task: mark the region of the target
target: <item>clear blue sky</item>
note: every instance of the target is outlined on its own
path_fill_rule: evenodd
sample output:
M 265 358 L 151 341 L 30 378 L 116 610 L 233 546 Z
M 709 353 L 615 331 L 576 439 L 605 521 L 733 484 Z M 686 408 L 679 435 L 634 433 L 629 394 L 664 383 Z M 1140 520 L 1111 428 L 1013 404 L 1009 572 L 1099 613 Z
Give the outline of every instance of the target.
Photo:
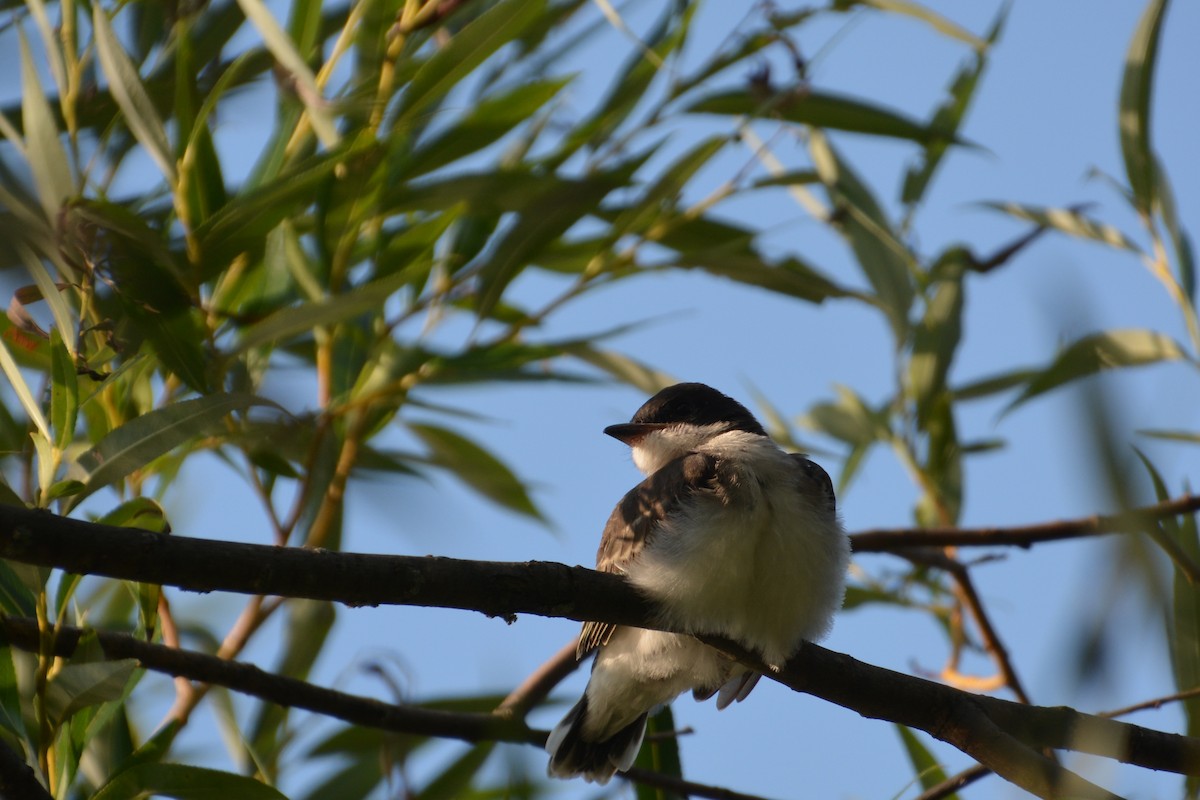
M 984 200 L 1013 200 L 1041 206 L 1096 202 L 1093 214 L 1134 234 L 1138 228 L 1111 188 L 1086 176 L 1093 167 L 1121 177 L 1115 105 L 1124 56 L 1141 2 L 1050 3 L 1016 0 L 963 133 L 987 150 L 951 154 L 920 217 L 916 238 L 925 253 L 959 240 L 984 253 L 1020 232 L 1023 226 L 970 204 Z M 603 426 L 627 419 L 644 398 L 632 389 L 533 385 L 439 394 L 441 399 L 491 418 L 464 428 L 510 461 L 552 521 L 552 533 L 489 506 L 452 483 L 380 482 L 351 489 L 346 547 L 358 551 L 591 564 L 603 522 L 616 499 L 639 478 L 623 446 L 601 434 Z M 639 319 L 657 319 L 613 345 L 681 379 L 704 381 L 753 405 L 753 390 L 793 417 L 846 383 L 874 401 L 889 393 L 889 340 L 877 317 L 848 301 L 809 306 L 699 275 L 664 274 L 628 281 L 577 303 L 545 332 L 547 336 L 584 333 Z M 974 576 L 1035 702 L 1099 710 L 1172 692 L 1157 623 L 1124 597 L 1107 561 L 1111 540 L 1044 546 L 977 567 Z M 685 698 L 676 703 L 677 721 L 697 729 L 682 745 L 687 777 L 772 797 L 911 797 L 910 772 L 893 728 L 764 681 L 747 702 L 721 713 Z M 951 378 L 962 381 L 1013 366 L 1046 362 L 1058 344 L 1091 327 L 1153 327 L 1183 339 L 1182 326 L 1162 290 L 1134 259 L 1051 235 L 998 273 L 972 281 L 965 345 Z M 404 665 L 404 688 L 413 699 L 510 689 L 577 631 L 569 621 L 522 618 L 513 626 L 462 612 L 386 608 L 339 610 L 340 626 L 315 675 L 318 683 L 384 695 L 378 682 L 355 669 L 369 659 L 395 659 Z M 1017 525 L 1111 508 L 1084 442 L 1078 393 L 1061 392 L 1000 419 L 996 403 L 970 409 L 960 424 L 967 438 L 1007 437 L 1007 450 L 969 463 L 964 523 Z M 800 39 L 809 57 L 838 39 L 812 66 L 813 85 L 860 96 L 918 115 L 933 109 L 967 50 L 914 20 L 864 13 L 858 22 L 812 26 Z M 1196 156 L 1199 5 L 1177 0 L 1168 14 L 1158 74 L 1153 136 L 1176 188 L 1184 224 L 1200 236 L 1200 160 Z M 900 671 L 937 672 L 948 654 L 944 637 L 920 614 L 871 607 L 841 616 L 826 646 Z M 765 226 L 775 252 L 794 252 L 848 284 L 861 281 L 848 254 L 782 192 L 762 192 L 721 211 Z M 261 541 L 267 537 L 250 500 L 228 479 L 222 503 L 211 503 L 217 467 L 190 468 L 170 500 L 177 533 Z M 1120 416 L 1134 427 L 1198 427 L 1196 374 L 1166 366 L 1105 382 L 1118 393 Z M 909 524 L 914 489 L 890 453 L 879 450 L 840 503 L 848 530 Z M 1085 695 L 1074 691 L 1075 622 L 1090 612 L 1117 614 L 1126 625 L 1114 671 Z M 913 148 L 834 135 L 859 170 L 891 206 Z M 571 93 L 581 110 L 591 104 L 629 42 L 612 30 L 577 56 L 583 74 Z M 1124 794 L 1176 796 L 1179 779 L 1102 763 L 1087 775 Z M 727 33 L 734 3 L 709 2 L 689 47 L 692 63 Z M 1175 488 L 1197 469 L 1195 448 L 1146 446 Z M 263 135 L 248 97 L 240 114 L 225 114 L 218 142 L 234 156 L 239 140 Z M 987 29 L 999 3 L 927 3 L 977 34 Z M 210 713 L 203 710 L 180 745 L 209 752 L 219 765 Z M 231 613 L 240 597 L 190 598 L 193 617 Z M 748 154 L 731 152 L 701 178 L 716 183 L 744 164 Z M 994 777 L 970 790 L 973 797 L 1014 797 L 1017 791 Z M 1172 708 L 1135 718 L 1151 727 L 1177 729 L 1181 715 Z M 539 297 L 554 286 L 532 278 L 516 285 L 517 297 Z M 593 798 L 596 790 L 581 783 L 561 783 L 558 798 Z M 663 4 L 639 3 L 632 26 L 643 31 Z M 855 565 L 876 573 L 905 565 L 876 555 Z M 268 635 L 249 654 L 269 668 L 275 640 Z M 724 123 L 699 119 L 680 139 L 724 129 Z M 794 167 L 802 165 L 800 147 L 783 141 L 779 154 Z M 556 696 L 572 701 L 584 684 L 580 672 Z M 951 771 L 968 765 L 965 756 L 940 748 Z M 413 771 L 415 785 L 445 761 L 431 760 Z M 561 709 L 536 713 L 533 723 L 550 726 Z M 537 750 L 514 748 L 510 757 L 543 761 Z M 447 743 L 437 757 L 449 760 L 462 747 Z M 835 475 L 839 460 L 820 458 Z

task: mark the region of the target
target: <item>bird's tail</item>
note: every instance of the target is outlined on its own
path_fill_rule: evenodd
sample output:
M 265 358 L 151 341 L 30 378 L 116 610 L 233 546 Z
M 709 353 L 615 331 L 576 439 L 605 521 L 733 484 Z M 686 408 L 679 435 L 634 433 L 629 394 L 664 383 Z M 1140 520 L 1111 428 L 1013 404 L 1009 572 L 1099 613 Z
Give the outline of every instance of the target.
M 587 699 L 586 694 L 550 733 L 545 747 L 550 757 L 547 771 L 550 776 L 564 779 L 581 776 L 588 782 L 606 784 L 617 770 L 625 770 L 631 767 L 639 751 L 645 733 L 647 716 L 643 714 L 629 725 L 602 741 L 586 741 L 583 736 L 583 724 L 587 717 Z

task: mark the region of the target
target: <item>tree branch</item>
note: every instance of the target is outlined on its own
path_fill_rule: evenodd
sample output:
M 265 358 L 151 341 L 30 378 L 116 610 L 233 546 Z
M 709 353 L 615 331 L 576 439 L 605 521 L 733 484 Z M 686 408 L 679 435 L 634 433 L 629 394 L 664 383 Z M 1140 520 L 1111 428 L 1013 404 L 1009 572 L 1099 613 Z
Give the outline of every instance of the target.
M 543 562 L 521 564 L 337 553 L 183 538 L 69 520 L 42 512 L 0 506 L 0 557 L 73 571 L 208 591 L 218 590 L 332 600 L 352 605 L 401 604 L 469 609 L 509 619 L 520 613 L 666 629 L 656 621 L 651 604 L 618 576 Z M 870 665 L 814 645 L 806 645 L 779 674 L 770 672 L 757 656 L 729 641 L 700 637 L 791 688 L 817 696 L 870 718 L 883 719 L 920 729 L 955 746 L 1019 785 L 1048 785 L 1051 766 L 1028 760 L 1034 779 L 1010 771 L 1010 759 L 1044 748 L 1080 750 L 1143 767 L 1200 776 L 1200 741 L 1060 708 L 1042 708 L 966 693 L 944 685 Z M 394 707 L 362 699 L 362 713 L 408 730 L 415 724 L 454 738 L 532 741 L 536 734 L 518 722 L 491 715 L 465 729 L 460 715 L 448 720 L 429 710 Z M 241 678 L 251 683 L 271 677 L 245 664 L 228 668 L 249 671 Z M 317 709 L 329 702 L 328 690 L 308 686 Z M 228 685 L 219 673 L 188 677 Z M 286 699 L 263 695 L 267 699 L 286 705 Z
M 107 660 L 136 659 L 142 668 L 226 688 L 283 706 L 298 708 L 356 725 L 407 734 L 472 741 L 500 741 L 543 746 L 548 732 L 528 727 L 510 705 L 490 714 L 433 710 L 406 704 L 392 704 L 324 688 L 293 678 L 263 671 L 253 665 L 186 650 L 146 642 L 126 634 L 102 631 L 94 632 Z M 623 777 L 637 783 L 716 800 L 765 800 L 759 797 L 637 768 L 622 773 Z M 51 800 L 33 777 L 33 772 L 0 742 L 0 791 L 1 798 L 16 800 Z M 40 642 L 36 620 L 0 617 L 0 636 L 18 648 L 36 653 Z M 70 658 L 85 631 L 65 625 L 54 642 L 54 655 Z M 562 660 L 558 655 L 546 664 L 555 666 Z M 572 663 L 576 659 L 573 641 L 569 653 Z M 18 783 L 25 776 L 33 784 Z M 529 702 L 528 691 L 520 702 Z
M 9 747 L 4 740 L 0 737 L 0 797 L 10 800 L 53 800 L 52 796 L 38 780 L 34 771 L 19 754 Z
M 854 534 L 851 538 L 854 553 L 896 552 L 911 548 L 953 546 L 1016 546 L 1027 548 L 1037 543 L 1105 534 L 1139 532 L 1154 528 L 1156 520 L 1200 511 L 1200 495 L 1185 494 L 1179 497 L 1117 514 L 1102 515 L 1023 526 L 964 528 L 950 526 L 894 529 L 871 529 Z

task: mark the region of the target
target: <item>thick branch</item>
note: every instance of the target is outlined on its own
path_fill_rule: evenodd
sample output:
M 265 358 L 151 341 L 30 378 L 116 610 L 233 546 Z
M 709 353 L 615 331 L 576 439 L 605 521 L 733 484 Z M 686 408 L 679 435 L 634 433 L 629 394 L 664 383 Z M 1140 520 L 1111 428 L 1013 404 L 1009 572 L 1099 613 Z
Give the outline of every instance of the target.
M 866 530 L 851 536 L 854 553 L 893 552 L 916 547 L 971 546 L 1018 546 L 1027 548 L 1035 543 L 1093 536 L 1100 534 L 1138 532 L 1154 529 L 1157 520 L 1200 511 L 1200 495 L 1186 494 L 1180 497 L 1121 513 L 1013 527 L 982 527 L 978 528 L 940 527 Z
M 616 576 L 550 562 L 484 562 L 435 557 L 386 556 L 237 543 L 173 536 L 79 521 L 36 510 L 0 505 L 0 558 L 60 569 L 77 574 L 99 575 L 202 592 L 223 591 L 255 595 L 272 595 L 333 601 L 350 606 L 404 605 L 472 610 L 511 621 L 520 613 L 585 620 L 601 619 L 622 624 L 637 624 L 649 618 L 652 605 L 632 591 L 613 590 L 624 582 Z
M 356 605 L 391 603 L 469 609 L 509 619 L 518 612 L 657 628 L 650 604 L 617 576 L 540 562 L 521 564 L 346 554 L 198 540 L 95 525 L 11 507 L 0 507 L 0 557 L 73 571 L 176 586 L 201 591 L 217 590 L 326 599 Z M 967 693 L 940 684 L 873 666 L 811 644 L 804 647 L 780 674 L 768 672 L 757 657 L 729 642 L 717 642 L 718 646 L 788 686 L 838 704 L 867 717 L 892 721 L 925 731 L 956 746 L 1015 781 L 979 726 L 969 723 L 981 711 L 990 723 L 1028 748 L 1063 748 L 1098 754 L 1140 766 L 1200 776 L 1200 741 L 1082 714 L 1066 708 L 1040 708 Z M 363 713 L 380 714 L 393 707 L 376 704 Z M 472 734 L 484 738 L 499 738 L 491 728 Z M 225 684 L 216 675 L 197 675 L 196 679 Z M 444 735 L 468 738 L 461 732 Z

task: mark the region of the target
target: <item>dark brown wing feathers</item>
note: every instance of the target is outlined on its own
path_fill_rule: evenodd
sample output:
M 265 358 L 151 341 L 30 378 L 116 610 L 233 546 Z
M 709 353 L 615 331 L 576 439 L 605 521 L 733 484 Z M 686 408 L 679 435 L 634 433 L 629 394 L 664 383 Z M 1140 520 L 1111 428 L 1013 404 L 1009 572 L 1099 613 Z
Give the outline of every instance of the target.
M 659 522 L 669 515 L 682 499 L 696 492 L 719 493 L 718 459 L 712 455 L 692 453 L 667 464 L 626 494 L 614 509 L 605 527 L 597 555 L 596 569 L 603 572 L 622 573 L 626 565 L 637 555 L 650 539 Z M 588 622 L 583 625 L 577 648 L 577 658 L 582 658 L 596 648 L 607 644 L 617 626 L 608 623 Z

